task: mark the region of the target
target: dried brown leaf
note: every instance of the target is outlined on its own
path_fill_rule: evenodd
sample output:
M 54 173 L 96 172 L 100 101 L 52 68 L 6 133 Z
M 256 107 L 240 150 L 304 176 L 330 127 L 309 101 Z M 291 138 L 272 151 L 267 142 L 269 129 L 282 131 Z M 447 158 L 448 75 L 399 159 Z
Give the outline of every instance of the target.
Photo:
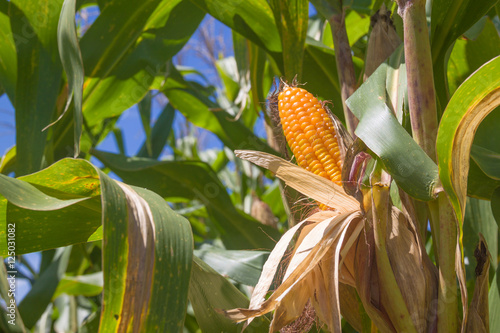
M 275 332 L 280 330 L 280 329 L 296 320 L 302 313 L 310 297 L 311 275 L 308 278 L 304 279 L 292 290 L 279 300 L 270 327 L 270 332 Z
M 272 330 L 277 330 L 295 320 L 302 312 L 307 300 L 318 295 L 316 288 L 321 290 L 323 313 L 329 314 L 325 318 L 326 322 L 333 331 L 340 329 L 340 310 L 338 293 L 340 254 L 346 238 L 349 244 L 354 243 L 349 239 L 360 234 L 362 227 L 357 226 L 362 222 L 362 214 L 357 211 L 331 217 L 310 227 L 307 233 L 296 247 L 294 254 L 288 266 L 282 283 L 267 300 L 263 301 L 263 297 L 268 289 L 277 269 L 264 269 L 261 279 L 252 296 L 252 301 L 256 300 L 251 309 L 236 309 L 225 311 L 226 316 L 236 321 L 243 321 L 276 310 Z M 274 263 L 278 262 L 277 258 L 281 258 L 284 253 L 284 249 L 271 258 Z M 283 243 L 289 244 L 292 237 Z M 324 312 L 325 305 L 330 311 Z M 293 233 L 297 233 L 297 228 Z
M 318 212 L 287 231 L 281 238 L 274 248 L 264 266 L 258 282 L 253 291 L 249 306 L 249 310 L 253 310 L 258 309 L 265 300 L 266 295 L 277 274 L 280 263 L 285 253 L 291 242 L 297 233 L 301 233 L 302 229 L 308 227 L 307 223 L 323 220 L 325 216 L 330 217 L 336 215 L 332 212 Z M 252 320 L 252 318 L 237 311 L 227 311 L 226 315 L 230 318 L 236 321 L 242 321 L 248 319 L 245 328 Z
M 356 331 L 361 332 L 363 331 L 362 322 L 362 316 L 360 312 L 360 305 L 355 287 L 341 283 L 339 285 L 339 295 L 341 312 L 342 316 Z
M 379 286 L 379 281 L 375 256 L 374 241 L 373 230 L 368 223 L 365 223 L 364 234 L 357 243 L 355 260 L 355 270 L 356 288 L 361 301 L 365 310 L 376 327 L 382 332 L 397 332 L 392 324 L 381 301 Z
M 127 274 L 126 278 L 127 280 L 124 297 L 129 301 L 124 303 L 120 317 L 120 324 L 119 331 L 125 331 L 129 328 L 133 327 L 134 331 L 138 331 L 142 324 L 143 326 L 151 294 L 151 287 L 155 253 L 155 226 L 152 213 L 148 203 L 129 186 L 120 182 L 117 182 L 126 196 L 128 209 L 129 247 L 129 252 Z
M 414 325 L 418 332 L 429 332 L 429 327 L 434 327 L 436 319 L 436 311 L 432 307 L 437 299 L 438 285 L 438 276 L 437 270 L 428 257 L 422 245 L 418 236 L 417 231 L 401 211 L 394 207 L 392 209 L 392 219 L 388 225 L 387 244 L 387 250 L 392 269 L 398 285 L 406 304 Z
M 249 309 L 258 309 L 265 299 L 265 297 L 273 281 L 281 261 L 290 243 L 296 234 L 307 221 L 306 219 L 289 230 L 283 235 L 274 248 L 263 267 L 262 273 L 256 286 L 255 287 L 250 300 Z M 229 316 L 233 320 L 240 321 L 248 318 L 239 319 Z M 247 325 L 251 322 L 251 319 L 248 320 Z
M 275 173 L 277 177 L 285 181 L 286 184 L 309 197 L 325 205 L 336 209 L 343 213 L 347 212 L 351 212 L 359 209 L 359 203 L 353 198 L 345 193 L 343 188 L 324 178 L 316 175 L 302 168 L 273 155 L 256 151 L 242 150 L 238 150 L 234 152 L 238 157 L 249 161 L 255 164 L 265 168 Z
M 486 242 L 483 236 L 480 233 L 480 241 L 474 253 L 477 262 L 476 271 L 476 278 L 473 296 L 470 304 L 467 325 L 467 332 L 489 333 L 489 305 L 488 300 L 489 284 L 489 280 L 490 254 L 488 250 Z
M 390 56 L 401 43 L 401 41 L 390 17 L 391 12 L 386 9 L 385 5 L 382 6 L 372 17 L 372 25 L 373 27 L 369 38 L 366 57 L 364 80 L 370 76 L 379 66 L 382 63 Z

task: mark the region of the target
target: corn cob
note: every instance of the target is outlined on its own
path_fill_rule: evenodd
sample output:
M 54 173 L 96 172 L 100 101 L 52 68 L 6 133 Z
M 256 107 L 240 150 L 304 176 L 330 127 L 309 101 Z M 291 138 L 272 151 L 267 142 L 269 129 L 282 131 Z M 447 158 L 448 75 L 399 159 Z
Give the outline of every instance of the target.
M 337 135 L 333 122 L 329 115 L 323 106 L 312 94 L 301 88 L 297 87 L 292 87 L 285 85 L 284 89 L 278 94 L 278 106 L 279 114 L 285 137 L 297 161 L 298 165 L 315 174 L 321 176 L 334 182 L 338 185 L 341 185 L 341 178 L 342 162 Z

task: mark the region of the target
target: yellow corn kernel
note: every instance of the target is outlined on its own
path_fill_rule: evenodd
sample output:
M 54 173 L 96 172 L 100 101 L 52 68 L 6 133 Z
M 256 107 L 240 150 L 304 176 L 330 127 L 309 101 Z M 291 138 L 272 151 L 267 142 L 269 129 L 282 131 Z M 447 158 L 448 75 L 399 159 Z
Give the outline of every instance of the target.
M 333 122 L 322 105 L 312 94 L 301 88 L 286 86 L 278 95 L 278 106 L 279 114 L 285 137 L 296 159 L 299 166 L 334 182 L 338 185 L 341 185 L 341 175 L 342 163 L 339 148 L 337 134 Z

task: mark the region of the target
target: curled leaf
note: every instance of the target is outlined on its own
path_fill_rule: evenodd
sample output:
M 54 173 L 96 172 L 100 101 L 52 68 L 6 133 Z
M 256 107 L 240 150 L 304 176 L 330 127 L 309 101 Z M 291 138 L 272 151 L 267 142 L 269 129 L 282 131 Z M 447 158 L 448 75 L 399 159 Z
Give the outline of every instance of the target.
M 277 177 L 285 181 L 286 184 L 311 198 L 329 207 L 335 208 L 342 213 L 353 211 L 359 209 L 359 203 L 353 198 L 345 193 L 343 188 L 324 178 L 316 175 L 302 168 L 273 155 L 256 151 L 242 150 L 238 150 L 234 152 L 238 157 L 249 161 L 255 164 L 265 168 L 275 173 Z

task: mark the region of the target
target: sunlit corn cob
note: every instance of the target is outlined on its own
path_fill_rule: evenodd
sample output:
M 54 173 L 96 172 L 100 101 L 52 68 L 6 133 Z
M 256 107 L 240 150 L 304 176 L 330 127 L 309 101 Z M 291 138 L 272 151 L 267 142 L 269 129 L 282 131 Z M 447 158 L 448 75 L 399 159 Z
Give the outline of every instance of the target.
M 315 174 L 321 176 L 334 182 L 338 185 L 341 185 L 341 179 L 342 161 L 336 131 L 332 120 L 323 106 L 312 94 L 301 88 L 296 87 L 285 86 L 278 96 L 278 106 L 279 114 L 285 137 L 297 161 L 298 165 Z

